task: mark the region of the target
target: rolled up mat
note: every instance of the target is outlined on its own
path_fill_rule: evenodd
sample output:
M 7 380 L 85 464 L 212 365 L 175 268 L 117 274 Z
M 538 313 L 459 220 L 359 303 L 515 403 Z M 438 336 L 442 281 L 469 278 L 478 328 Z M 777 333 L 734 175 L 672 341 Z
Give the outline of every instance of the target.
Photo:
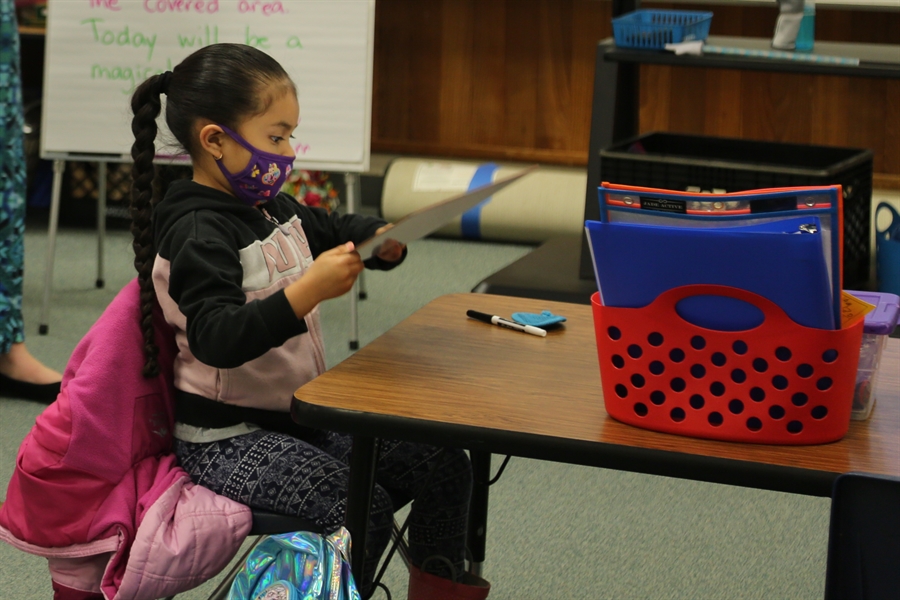
M 578 234 L 583 230 L 586 174 L 583 169 L 543 166 L 538 170 L 494 195 L 489 201 L 465 213 L 436 232 L 438 236 L 501 241 L 540 243 L 560 234 Z M 384 179 L 381 210 L 384 218 L 393 222 L 413 211 L 518 172 L 528 165 L 519 165 L 399 158 L 393 160 L 388 167 Z

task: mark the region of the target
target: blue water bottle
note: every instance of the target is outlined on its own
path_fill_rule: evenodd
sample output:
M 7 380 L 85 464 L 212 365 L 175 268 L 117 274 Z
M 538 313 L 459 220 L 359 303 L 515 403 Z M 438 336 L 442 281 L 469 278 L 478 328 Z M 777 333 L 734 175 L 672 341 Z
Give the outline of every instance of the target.
M 877 269 L 876 273 L 879 291 L 900 295 L 900 214 L 889 204 L 881 201 L 876 208 L 875 213 L 876 243 L 876 263 Z M 887 210 L 891 220 L 884 229 L 879 229 L 879 214 Z
M 815 5 L 814 0 L 804 0 L 803 14 L 796 40 L 795 46 L 795 50 L 801 52 L 811 52 L 814 46 L 815 26 Z

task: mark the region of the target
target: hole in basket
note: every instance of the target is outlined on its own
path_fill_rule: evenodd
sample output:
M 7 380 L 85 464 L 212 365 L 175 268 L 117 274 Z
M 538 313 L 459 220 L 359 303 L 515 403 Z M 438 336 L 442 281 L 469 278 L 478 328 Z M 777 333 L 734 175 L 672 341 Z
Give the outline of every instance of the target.
M 615 387 L 615 392 L 620 398 L 624 398 L 628 396 L 628 391 L 626 386 L 622 384 L 617 384 Z
M 678 363 L 682 362 L 685 358 L 685 354 L 684 351 L 678 348 L 674 348 L 669 352 L 669 357 L 673 362 Z
M 648 343 L 653 346 L 657 347 L 663 344 L 664 339 L 661 333 L 653 332 L 648 335 Z
M 636 403 L 634 406 L 634 410 L 637 415 L 642 417 L 648 415 L 648 408 L 645 404 L 641 403 Z
M 649 369 L 651 373 L 655 375 L 659 375 L 663 373 L 665 369 L 664 364 L 660 361 L 652 361 L 649 365 Z
M 776 389 L 781 390 L 785 390 L 788 386 L 788 379 L 782 375 L 777 375 L 772 378 L 772 384 Z
M 697 350 L 702 350 L 706 345 L 706 341 L 703 337 L 698 335 L 692 337 L 690 343 L 691 347 Z
M 699 379 L 705 376 L 706 370 L 704 366 L 700 364 L 695 364 L 690 367 L 690 372 L 693 377 Z
M 670 412 L 670 416 L 674 422 L 680 422 L 684 420 L 685 416 L 685 411 L 681 408 L 675 407 Z
M 786 413 L 785 409 L 781 406 L 777 405 L 774 405 L 769 408 L 769 416 L 774 419 L 780 419 L 784 417 Z
M 803 431 L 803 426 L 802 422 L 794 420 L 796 421 L 790 421 L 787 425 L 787 429 L 788 433 L 797 434 Z
M 729 409 L 733 414 L 737 415 L 742 413 L 744 409 L 744 403 L 737 399 L 734 399 L 729 402 Z
M 751 417 L 747 419 L 747 427 L 752 431 L 759 431 L 762 427 L 762 422 L 759 418 L 755 417 Z
M 651 402 L 656 405 L 662 405 L 665 401 L 666 398 L 664 392 L 658 390 L 654 390 L 656 391 L 651 392 L 650 397 Z
M 838 357 L 838 351 L 834 349 L 829 349 L 822 353 L 822 360 L 827 363 L 831 363 L 835 361 Z
M 813 408 L 810 413 L 813 418 L 818 419 L 824 419 L 827 415 L 828 411 L 826 407 L 821 405 Z
M 760 402 L 764 400 L 766 396 L 765 392 L 762 388 L 758 387 L 753 387 L 750 391 L 750 399 L 756 402 Z
M 643 352 L 640 346 L 636 344 L 628 345 L 627 351 L 629 356 L 635 359 L 640 358 Z
M 711 425 L 716 426 L 720 426 L 724 420 L 722 415 L 718 412 L 713 412 L 708 415 L 708 421 Z
M 710 391 L 713 395 L 718 396 L 722 396 L 725 392 L 725 387 L 723 383 L 719 382 L 713 382 L 710 386 Z
M 783 362 L 790 360 L 792 356 L 792 352 L 789 348 L 782 346 L 775 349 L 775 355 L 777 359 Z
M 698 410 L 703 408 L 705 404 L 705 401 L 702 395 L 695 394 L 691 396 L 689 402 L 691 407 Z
M 613 340 L 619 340 L 621 337 L 621 331 L 616 327 L 612 326 L 607 329 L 609 337 Z
M 760 373 L 765 372 L 768 368 L 768 364 L 766 360 L 761 358 L 754 359 L 752 364 L 755 371 L 760 372 Z
M 671 380 L 670 385 L 671 389 L 676 392 L 682 392 L 686 387 L 686 382 L 681 377 L 676 377 Z
M 796 371 L 798 376 L 805 378 L 811 377 L 814 371 L 812 366 L 808 364 L 805 363 L 798 365 Z
M 744 331 L 756 328 L 764 322 L 765 316 L 761 309 L 746 301 L 735 298 L 714 295 L 700 294 L 679 300 L 675 306 L 676 313 L 687 322 L 703 328 L 720 331 Z
M 833 382 L 830 377 L 822 377 L 816 382 L 816 386 L 819 390 L 823 391 L 827 390 L 831 388 Z
M 739 384 L 745 382 L 747 378 L 745 371 L 741 369 L 734 369 L 731 374 L 731 377 L 734 382 Z
M 612 363 L 615 367 L 620 369 L 624 367 L 625 363 L 624 358 L 620 355 L 616 354 L 612 356 Z
M 732 349 L 736 354 L 741 355 L 746 354 L 748 350 L 748 346 L 744 341 L 740 340 L 736 340 L 732 345 Z
M 726 356 L 720 352 L 716 352 L 711 355 L 711 360 L 714 365 L 720 367 L 726 365 Z
M 633 374 L 631 377 L 631 381 L 632 385 L 636 388 L 642 388 L 645 384 L 645 380 L 643 376 L 639 374 Z
M 793 395 L 791 401 L 795 406 L 801 407 L 805 405 L 808 401 L 808 395 L 802 392 L 798 392 Z

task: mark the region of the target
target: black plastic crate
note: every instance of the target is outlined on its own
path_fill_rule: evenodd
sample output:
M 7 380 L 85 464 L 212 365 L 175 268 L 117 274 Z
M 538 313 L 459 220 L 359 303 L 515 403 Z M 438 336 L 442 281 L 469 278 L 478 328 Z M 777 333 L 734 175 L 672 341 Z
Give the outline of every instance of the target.
M 845 289 L 866 289 L 870 284 L 870 232 L 873 154 L 870 150 L 757 141 L 667 133 L 649 133 L 623 142 L 600 152 L 601 181 L 613 183 L 684 191 L 733 192 L 774 187 L 811 186 L 841 184 L 843 191 L 844 243 L 844 270 L 843 285 Z

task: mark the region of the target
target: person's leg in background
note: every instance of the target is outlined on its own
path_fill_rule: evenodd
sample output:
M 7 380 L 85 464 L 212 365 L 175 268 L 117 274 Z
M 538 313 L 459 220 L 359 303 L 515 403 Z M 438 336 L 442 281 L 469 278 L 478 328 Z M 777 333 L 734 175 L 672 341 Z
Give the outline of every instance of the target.
M 61 374 L 44 365 L 30 354 L 24 344 L 24 325 L 21 312 L 23 267 L 24 263 L 24 235 L 26 171 L 23 143 L 23 110 L 22 106 L 18 31 L 13 0 L 0 0 L 0 395 L 48 402 L 52 402 L 58 394 Z

